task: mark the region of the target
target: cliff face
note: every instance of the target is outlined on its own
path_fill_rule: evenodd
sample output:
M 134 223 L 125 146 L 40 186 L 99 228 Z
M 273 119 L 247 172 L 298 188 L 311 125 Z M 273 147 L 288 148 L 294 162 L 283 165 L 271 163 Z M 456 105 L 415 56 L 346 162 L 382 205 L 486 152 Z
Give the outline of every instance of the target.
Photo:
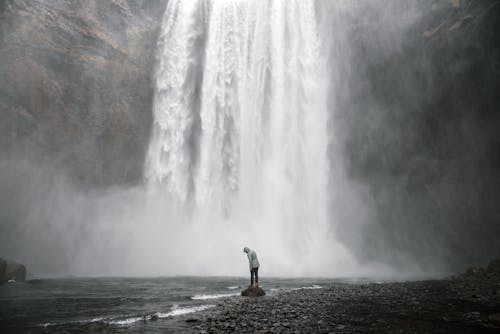
M 425 1 L 412 2 L 417 18 L 410 24 L 405 23 L 409 10 L 389 6 L 371 11 L 371 22 L 366 16 L 353 18 L 349 23 L 348 44 L 351 60 L 341 73 L 343 91 L 332 92 L 338 113 L 336 122 L 343 127 L 333 130 L 341 134 L 349 177 L 363 186 L 366 191 L 363 201 L 373 208 L 374 214 L 365 221 L 347 220 L 336 232 L 360 257 L 385 261 L 390 258 L 393 263 L 414 263 L 426 268 L 439 264 L 438 269 L 463 270 L 469 263 L 483 263 L 500 252 L 497 236 L 500 232 L 500 190 L 500 131 L 500 4 L 496 1 Z M 403 29 L 394 29 L 396 23 L 401 23 Z M 345 210 L 337 205 L 334 210 Z
M 149 137 L 149 129 L 151 121 L 152 79 L 157 36 L 166 0 L 63 1 L 59 0 L 7 0 L 0 2 L 0 79 L 0 143 L 3 154 L 9 154 L 21 148 L 33 156 L 39 155 L 49 157 L 84 184 L 98 184 L 102 185 L 137 181 L 141 176 L 145 150 Z

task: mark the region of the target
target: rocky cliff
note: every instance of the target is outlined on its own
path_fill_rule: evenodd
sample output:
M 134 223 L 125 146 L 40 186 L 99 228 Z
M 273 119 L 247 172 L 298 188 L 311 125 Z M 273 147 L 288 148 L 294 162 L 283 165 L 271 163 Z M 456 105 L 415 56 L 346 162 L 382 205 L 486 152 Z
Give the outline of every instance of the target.
M 4 155 L 24 149 L 33 157 L 37 155 L 48 157 L 81 183 L 102 185 L 137 181 L 141 176 L 144 152 L 149 138 L 149 129 L 151 121 L 152 79 L 156 41 L 166 0 L 120 0 L 104 1 L 92 0 L 83 2 L 75 0 L 8 0 L 0 2 L 0 145 Z
M 347 170 L 350 178 L 361 184 L 364 190 L 363 204 L 373 209 L 373 214 L 363 221 L 358 210 L 339 226 L 337 233 L 361 258 L 416 264 L 428 268 L 439 263 L 437 270 L 451 267 L 452 271 L 463 270 L 469 263 L 483 263 L 500 252 L 497 236 L 500 232 L 500 191 L 500 131 L 500 3 L 496 1 L 473 1 L 465 0 L 443 1 L 424 0 L 405 3 L 387 2 L 385 7 L 373 7 L 364 15 L 346 19 L 348 28 L 346 52 L 350 54 L 350 62 L 341 71 L 342 85 L 332 94 L 338 114 L 333 124 L 341 124 L 334 130 L 341 138 Z M 350 203 L 333 208 L 342 212 Z

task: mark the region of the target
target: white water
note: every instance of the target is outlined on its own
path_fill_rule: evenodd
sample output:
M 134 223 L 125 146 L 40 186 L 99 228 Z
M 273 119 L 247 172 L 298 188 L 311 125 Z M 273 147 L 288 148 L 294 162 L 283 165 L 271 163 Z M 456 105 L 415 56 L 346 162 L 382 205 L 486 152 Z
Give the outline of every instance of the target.
M 219 264 L 228 252 L 240 251 L 246 245 L 257 250 L 269 272 L 293 274 L 330 274 L 340 271 L 337 265 L 350 261 L 348 254 L 336 241 L 330 228 L 327 206 L 328 162 L 327 156 L 326 61 L 318 31 L 314 2 L 309 0 L 253 1 L 174 1 L 169 1 L 163 22 L 159 45 L 154 104 L 154 125 L 146 165 L 146 178 L 151 192 L 189 216 L 183 227 L 190 230 L 196 243 L 205 243 L 206 249 L 198 247 L 194 258 L 205 259 L 207 251 Z
M 242 295 L 239 293 L 227 293 L 223 294 L 211 294 L 195 295 L 190 298 L 193 300 L 204 300 L 217 299 L 224 298 Z

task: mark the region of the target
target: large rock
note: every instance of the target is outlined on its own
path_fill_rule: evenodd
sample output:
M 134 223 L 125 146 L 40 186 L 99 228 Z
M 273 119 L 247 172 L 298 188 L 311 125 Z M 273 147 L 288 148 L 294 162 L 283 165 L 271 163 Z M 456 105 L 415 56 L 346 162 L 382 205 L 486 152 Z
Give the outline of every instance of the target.
M 25 281 L 26 277 L 26 267 L 22 264 L 16 262 L 12 262 L 8 261 L 6 265 L 5 274 L 6 279 L 9 280 L 21 281 Z
M 495 313 L 497 314 L 492 314 L 488 316 L 488 321 L 496 326 L 500 326 L 500 313 Z
M 241 295 L 243 296 L 250 297 L 257 297 L 264 296 L 265 294 L 264 290 L 262 288 L 258 287 L 248 287 L 248 288 L 243 291 L 242 291 Z
M 4 259 L 0 258 L 0 284 L 5 283 L 3 282 L 7 281 L 6 275 L 6 271 L 7 263 Z
M 7 282 L 8 280 L 25 281 L 26 277 L 26 267 L 22 264 L 16 262 L 10 261 L 0 258 L 0 284 Z
M 498 259 L 493 260 L 488 264 L 487 268 L 487 272 L 490 274 L 500 274 L 500 258 Z

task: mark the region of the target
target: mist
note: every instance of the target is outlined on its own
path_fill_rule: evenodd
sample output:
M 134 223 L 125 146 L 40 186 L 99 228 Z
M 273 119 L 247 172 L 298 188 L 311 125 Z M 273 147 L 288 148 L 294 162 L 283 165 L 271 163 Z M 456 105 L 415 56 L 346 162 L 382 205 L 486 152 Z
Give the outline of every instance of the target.
M 347 187 L 348 196 L 341 195 L 333 207 L 337 213 L 345 212 L 345 218 L 340 220 L 336 232 L 360 258 L 388 261 L 397 266 L 413 263 L 428 272 L 450 272 L 462 270 L 471 265 L 482 265 L 500 253 L 496 241 L 488 236 L 498 232 L 498 173 L 495 144 L 498 140 L 498 98 L 495 92 L 499 86 L 496 60 L 498 56 L 498 10 L 493 2 L 479 3 L 471 1 L 420 1 L 408 3 L 388 3 L 373 1 L 354 8 L 347 6 L 341 9 L 341 26 L 347 28 L 333 47 L 331 58 L 343 58 L 342 65 L 334 68 L 330 105 L 334 106 L 331 133 L 335 134 L 332 157 L 342 156 L 347 180 L 355 184 Z M 370 211 L 362 217 L 355 211 L 358 206 Z M 360 201 L 351 200 L 355 195 Z
M 148 33 L 149 42 L 138 48 L 121 29 L 128 21 L 110 20 L 105 31 L 110 39 L 126 46 L 126 53 L 150 59 L 133 71 L 147 71 L 141 78 L 140 99 L 128 93 L 139 88 L 127 83 L 133 74 L 113 75 L 118 67 L 107 65 L 97 73 L 108 80 L 96 80 L 92 63 L 86 63 L 83 70 L 71 62 L 52 71 L 61 76 L 80 77 L 83 87 L 88 87 L 83 99 L 76 93 L 61 99 L 74 114 L 72 122 L 84 134 L 69 141 L 50 118 L 42 118 L 38 99 L 31 104 L 15 91 L 24 88 L 20 78 L 13 89 L 13 80 L 0 83 L 4 148 L 0 156 L 0 255 L 25 263 L 33 275 L 77 275 L 77 276 L 246 275 L 245 246 L 257 249 L 265 275 L 273 276 L 339 276 L 404 277 L 445 275 L 469 266 L 482 264 L 498 254 L 498 33 L 494 33 L 493 17 L 498 17 L 498 8 L 466 1 L 412 1 L 407 3 L 376 0 L 354 3 L 350 1 L 314 1 L 310 17 L 304 11 L 290 9 L 289 17 L 277 22 L 289 25 L 289 37 L 278 44 L 261 37 L 247 40 L 256 50 L 291 50 L 290 64 L 270 61 L 269 72 L 289 71 L 288 83 L 278 97 L 279 80 L 237 81 L 223 87 L 230 97 L 227 110 L 200 97 L 218 83 L 212 70 L 230 62 L 209 55 L 221 48 L 209 22 L 214 22 L 214 12 L 227 10 L 228 4 L 215 8 L 211 1 L 198 1 L 195 16 L 189 16 L 188 26 L 176 31 L 167 10 L 175 10 L 176 1 L 128 8 L 133 15 L 162 9 L 154 24 L 138 15 L 137 27 L 155 25 L 155 33 Z M 166 159 L 159 147 L 175 142 L 175 135 L 158 126 L 159 113 L 186 100 L 185 113 L 176 114 L 168 129 L 178 131 L 186 143 L 178 146 L 178 160 Z M 219 128 L 214 127 L 208 137 L 203 112 L 244 116 L 231 120 L 233 127 L 207 147 Z M 20 30 L 30 31 L 25 20 L 2 30 L 1 54 L 8 55 Z M 260 9 L 251 7 L 246 18 L 226 31 L 236 31 L 245 26 L 268 27 L 269 16 L 256 16 Z M 76 12 L 91 26 L 100 9 L 124 16 L 114 8 L 79 8 Z M 173 91 L 172 73 L 163 77 L 167 68 L 186 68 L 179 91 Z M 32 117 L 28 126 L 8 111 L 20 104 Z M 252 109 L 270 117 L 259 132 L 249 116 Z M 50 51 L 33 49 L 28 56 L 52 62 Z M 25 94 L 28 98 L 47 85 L 43 80 L 33 82 Z M 310 54 L 300 53 L 301 44 L 306 51 L 317 40 L 315 63 L 309 66 Z M 127 114 L 126 107 L 110 108 L 109 91 L 132 110 Z M 95 45 L 92 47 L 103 59 L 116 59 L 113 52 Z M 272 115 L 293 115 L 304 130 Z M 260 62 L 233 62 L 243 70 L 259 68 Z M 300 40 L 298 27 L 309 23 L 314 31 Z M 179 48 L 187 50 L 184 63 L 172 56 Z M 8 73 L 9 62 L 19 62 L 15 56 L 3 61 L 2 74 Z M 13 4 L 2 5 L 2 27 Z M 61 111 L 55 102 L 45 108 L 58 116 Z M 235 16 L 246 8 L 244 2 L 235 2 Z M 64 10 L 58 2 L 35 2 Z M 178 117 L 192 113 L 185 128 Z M 172 36 L 185 30 L 192 39 Z M 265 152 L 254 160 L 247 152 Z M 38 94 L 50 101 L 53 95 L 43 92 Z M 293 69 L 293 60 L 305 60 Z M 97 87 L 107 87 L 101 97 Z M 219 163 L 238 162 L 220 168 Z

